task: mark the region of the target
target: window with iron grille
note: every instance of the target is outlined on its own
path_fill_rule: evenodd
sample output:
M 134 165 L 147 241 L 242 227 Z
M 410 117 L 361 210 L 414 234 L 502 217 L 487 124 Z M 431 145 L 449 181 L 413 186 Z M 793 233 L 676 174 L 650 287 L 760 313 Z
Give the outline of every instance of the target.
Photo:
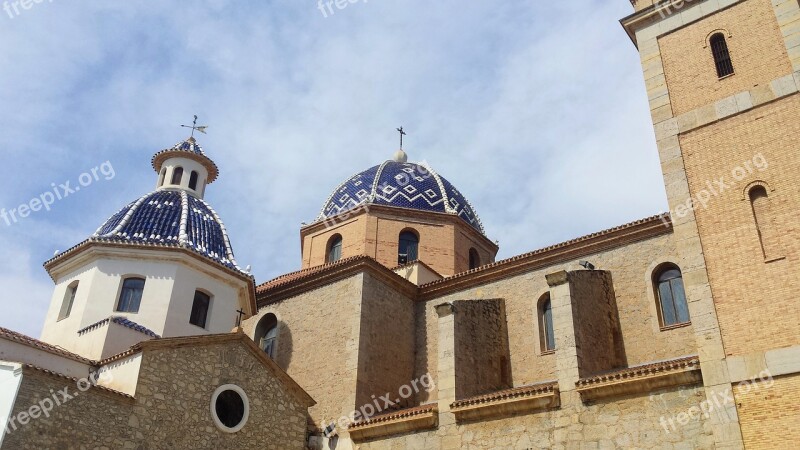
M 733 74 L 734 70 L 726 40 L 724 34 L 720 33 L 715 33 L 710 39 L 710 43 L 715 63 L 718 76 L 720 78 Z

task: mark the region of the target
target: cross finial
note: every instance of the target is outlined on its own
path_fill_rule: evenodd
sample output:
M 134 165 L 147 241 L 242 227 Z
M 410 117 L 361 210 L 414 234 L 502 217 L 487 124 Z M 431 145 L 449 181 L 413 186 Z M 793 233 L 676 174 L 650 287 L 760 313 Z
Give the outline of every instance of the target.
M 246 315 L 246 312 L 244 311 L 240 308 L 240 309 L 236 311 L 238 314 L 236 325 L 237 327 L 241 327 L 242 319 L 243 316 Z
M 196 130 L 204 134 L 206 134 L 205 130 L 209 127 L 207 126 L 197 126 L 197 122 L 198 116 L 194 114 L 194 120 L 192 125 L 191 126 L 187 125 L 181 125 L 181 127 L 190 128 L 192 129 L 191 136 L 193 139 L 193 134 L 195 130 Z
M 404 131 L 404 127 L 401 126 L 400 128 L 397 128 L 397 130 L 400 134 L 400 149 L 403 149 L 403 137 L 408 134 Z

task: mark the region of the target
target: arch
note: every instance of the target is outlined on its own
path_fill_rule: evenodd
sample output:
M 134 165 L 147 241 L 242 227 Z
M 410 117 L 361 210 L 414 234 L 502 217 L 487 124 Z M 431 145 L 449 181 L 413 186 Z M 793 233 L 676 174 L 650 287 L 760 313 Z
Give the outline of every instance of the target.
M 419 257 L 419 245 L 420 239 L 419 234 L 416 230 L 408 228 L 404 230 L 399 234 L 398 257 L 398 264 L 400 265 L 415 261 L 417 261 Z
M 659 314 L 659 321 L 662 329 L 690 324 L 690 318 L 683 280 L 682 279 L 682 273 L 679 267 L 673 263 L 664 263 L 657 267 L 653 274 L 652 280 L 655 297 Z
M 120 293 L 117 304 L 116 311 L 119 312 L 138 313 L 140 308 L 141 302 L 146 281 L 143 277 L 133 276 L 124 278 L 121 285 Z
M 551 297 L 549 292 L 542 295 L 537 303 L 537 315 L 539 327 L 539 332 L 541 352 L 544 354 L 554 352 L 556 349 L 555 336 L 553 324 Z
M 272 313 L 268 313 L 260 319 L 256 327 L 255 336 L 254 340 L 259 346 L 273 361 L 277 356 L 278 332 L 279 332 L 278 321 L 276 315 Z
M 173 169 L 173 171 L 171 179 L 171 184 L 174 185 L 180 185 L 182 181 L 183 173 L 184 169 L 182 167 L 178 166 Z
M 335 234 L 330 238 L 326 247 L 326 263 L 333 263 L 341 260 L 343 239 L 340 234 Z
M 469 269 L 471 270 L 476 269 L 481 266 L 481 262 L 479 253 L 478 252 L 475 248 L 470 248 L 469 253 Z
M 192 171 L 190 175 L 189 186 L 190 189 L 194 190 L 198 189 L 197 188 L 198 179 L 199 175 L 197 171 Z
M 734 74 L 734 69 L 731 58 L 725 35 L 723 32 L 715 32 L 709 38 L 709 44 L 711 48 L 712 56 L 714 60 L 718 78 L 723 78 L 728 76 Z
M 163 186 L 165 180 L 166 174 L 166 167 L 163 167 L 160 172 L 159 177 L 157 188 Z
M 757 233 L 764 258 L 769 261 L 778 259 L 781 251 L 780 236 L 775 221 L 773 206 L 774 201 L 765 183 L 752 183 L 747 193 Z

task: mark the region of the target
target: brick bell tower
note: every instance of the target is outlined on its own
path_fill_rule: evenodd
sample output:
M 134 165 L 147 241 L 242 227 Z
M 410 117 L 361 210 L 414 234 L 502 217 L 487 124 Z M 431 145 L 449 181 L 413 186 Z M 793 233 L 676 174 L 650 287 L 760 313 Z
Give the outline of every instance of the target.
M 800 7 L 795 0 L 630 0 L 636 12 L 620 21 L 640 53 L 673 224 L 708 397 L 730 395 L 713 424 L 717 448 L 757 447 L 766 443 L 775 448 L 790 448 L 800 441 L 800 411 L 800 278 L 797 267 L 800 256 L 800 227 L 796 218 L 800 208 Z

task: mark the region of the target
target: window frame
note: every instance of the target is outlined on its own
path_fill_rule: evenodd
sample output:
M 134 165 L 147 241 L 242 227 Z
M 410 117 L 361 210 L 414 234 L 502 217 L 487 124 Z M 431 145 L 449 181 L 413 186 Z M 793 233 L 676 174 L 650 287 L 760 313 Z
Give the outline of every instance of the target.
M 254 340 L 260 349 L 272 360 L 276 360 L 278 354 L 278 350 L 280 330 L 280 321 L 274 313 L 269 312 L 262 317 L 258 322 L 254 334 Z M 265 346 L 265 342 L 271 341 L 270 352 Z
M 657 311 L 660 330 L 665 331 L 685 327 L 691 325 L 691 315 L 689 311 L 682 271 L 675 263 L 663 263 L 654 270 L 652 276 L 652 280 L 653 292 Z M 675 323 L 667 323 L 664 308 L 664 302 L 661 291 L 661 284 L 668 283 L 670 291 L 672 311 L 675 318 Z M 679 321 L 680 314 L 678 308 L 675 297 L 674 280 L 680 280 L 683 301 L 686 311 L 687 321 Z M 671 271 L 677 271 L 680 276 L 662 280 L 666 273 Z
M 184 169 L 180 166 L 178 166 L 173 168 L 170 180 L 171 180 L 170 184 L 174 186 L 180 186 L 183 180 Z
M 57 321 L 61 321 L 66 319 L 70 317 L 73 307 L 79 285 L 79 280 L 75 280 L 67 286 L 65 293 L 59 313 Z
M 190 172 L 190 177 L 188 187 L 191 189 L 196 191 L 199 179 L 199 173 L 194 170 Z
M 542 355 L 555 354 L 557 347 L 555 332 L 553 327 L 552 302 L 550 292 L 547 292 L 542 295 L 537 303 L 537 319 L 539 330 L 540 351 Z M 550 344 L 550 336 L 552 337 L 552 347 Z M 549 323 L 547 313 L 549 310 Z M 551 334 L 548 335 L 548 330 Z
M 398 265 L 402 265 L 414 262 L 419 261 L 420 235 L 416 230 L 410 228 L 406 228 L 399 233 L 398 238 L 398 249 L 397 253 L 398 257 Z M 409 247 L 402 247 L 404 241 L 406 242 L 410 242 L 415 245 L 414 250 L 415 255 L 408 251 Z M 404 239 L 404 236 L 413 236 L 413 240 Z M 404 249 L 406 253 L 402 253 Z
M 144 292 L 146 285 L 146 278 L 141 276 L 135 275 L 127 276 L 123 278 L 120 284 L 120 290 L 118 295 L 116 304 L 115 308 L 115 312 L 124 313 L 134 314 L 138 314 L 141 308 L 141 304 L 144 298 Z M 137 307 L 135 311 L 126 309 L 125 311 L 121 308 L 124 294 L 126 289 L 125 284 L 130 281 L 142 281 L 141 294 L 139 297 Z
M 325 260 L 326 264 L 331 264 L 341 260 L 342 258 L 343 239 L 342 235 L 337 233 L 329 238 L 328 243 L 326 247 L 326 251 Z M 331 253 L 338 244 L 338 257 L 334 260 Z
M 732 58 L 725 33 L 721 31 L 717 31 L 709 36 L 709 47 L 710 47 L 718 79 L 723 79 L 731 76 L 735 74 L 735 68 L 732 62 Z
M 481 267 L 481 260 L 479 252 L 473 247 L 469 251 L 469 270 L 473 270 Z
M 213 297 L 210 293 L 198 289 L 195 292 L 191 310 L 189 318 L 189 323 L 202 329 L 207 330 Z M 203 316 L 202 325 L 193 321 L 195 318 L 196 313 L 196 309 L 198 305 L 198 296 L 203 296 L 206 303 L 205 306 L 205 311 Z

